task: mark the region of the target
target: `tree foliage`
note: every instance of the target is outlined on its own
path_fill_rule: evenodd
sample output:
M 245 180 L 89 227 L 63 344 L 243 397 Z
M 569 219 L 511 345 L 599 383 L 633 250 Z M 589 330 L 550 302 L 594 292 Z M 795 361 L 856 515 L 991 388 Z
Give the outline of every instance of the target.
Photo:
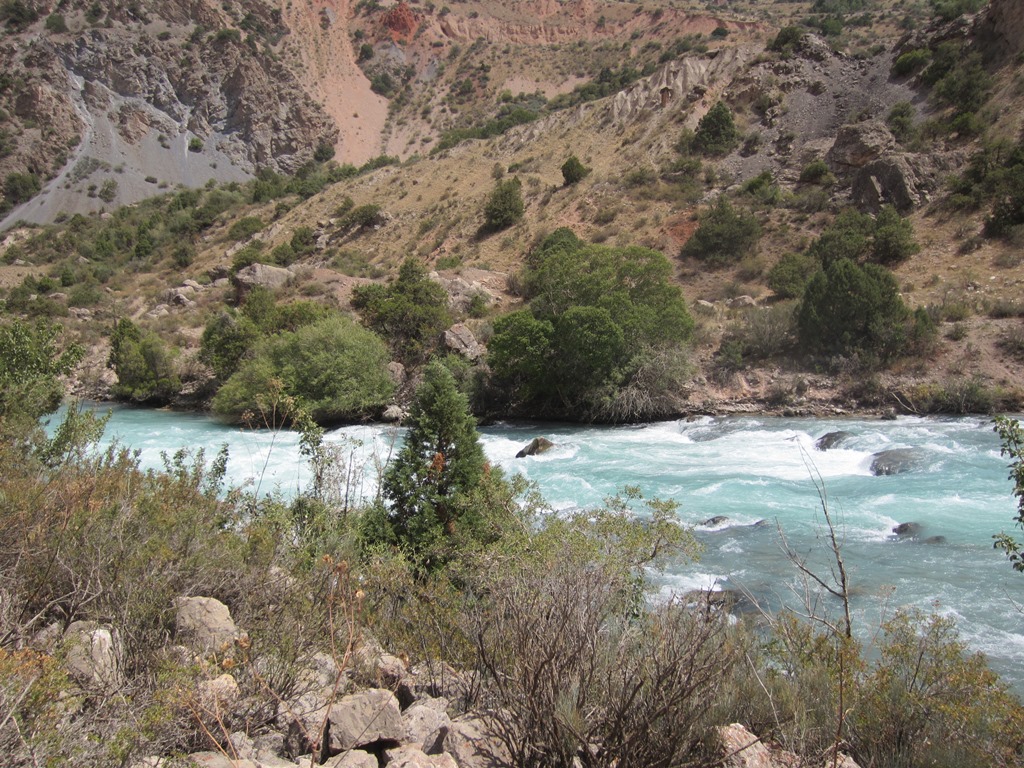
M 869 353 L 884 361 L 902 352 L 907 341 L 911 314 L 900 297 L 895 277 L 885 268 L 874 264 L 858 265 L 846 257 L 828 264 L 814 276 L 806 288 L 797 319 L 800 342 L 810 352 L 844 355 L 856 352 Z
M 574 153 L 561 165 L 561 170 L 565 186 L 569 186 L 578 183 L 590 173 L 591 169 L 584 165 Z
M 739 144 L 740 133 L 735 124 L 732 113 L 723 102 L 718 102 L 699 120 L 693 139 L 693 147 L 696 151 L 706 155 L 716 156 L 728 154 Z
M 478 543 L 494 540 L 501 530 L 495 528 L 489 505 L 474 494 L 488 483 L 501 482 L 500 475 L 487 464 L 466 397 L 460 392 L 450 371 L 440 362 L 434 361 L 425 368 L 423 381 L 417 389 L 407 422 L 408 428 L 401 451 L 388 467 L 382 479 L 382 492 L 388 506 L 369 513 L 364 523 L 364 539 L 368 545 L 395 544 L 429 570 L 443 564 L 463 548 L 469 551 Z
M 1017 513 L 1014 519 L 1015 526 L 1024 529 L 1024 433 L 1018 420 L 1003 416 L 996 416 L 994 429 L 1001 439 L 1001 455 L 1011 458 L 1009 479 L 1013 482 L 1013 495 L 1017 500 Z M 1003 551 L 1016 571 L 1024 573 L 1024 553 L 1020 542 L 1005 532 L 995 536 L 995 547 Z
M 870 260 L 880 264 L 889 265 L 898 264 L 918 252 L 920 248 L 915 239 L 912 225 L 909 220 L 904 219 L 890 204 L 882 207 L 875 218 L 851 208 L 842 211 L 810 246 L 809 253 L 825 266 L 841 259 L 856 261 Z
M 547 411 L 594 418 L 636 377 L 649 357 L 658 356 L 655 350 L 677 347 L 689 340 L 694 326 L 678 288 L 671 283 L 671 267 L 662 253 L 639 247 L 613 248 L 583 243 L 568 229 L 558 229 L 529 255 L 523 277 L 529 309 L 513 313 L 495 321 L 488 357 L 496 385 L 509 396 Z
M 387 339 L 396 355 L 406 362 L 420 362 L 436 347 L 441 334 L 452 322 L 447 303 L 447 293 L 441 285 L 430 279 L 423 264 L 412 256 L 403 262 L 397 278 L 387 285 L 373 284 L 357 287 L 353 293 L 352 303 L 365 324 Z
M 761 228 L 756 218 L 752 215 L 733 207 L 725 195 L 720 195 L 712 206 L 700 215 L 698 228 L 684 246 L 681 252 L 682 257 L 695 258 L 714 267 L 718 267 L 737 262 L 754 251 L 761 236 Z
M 279 426 L 289 415 L 281 414 L 278 403 L 282 395 L 293 398 L 316 420 L 325 423 L 362 420 L 376 414 L 390 398 L 394 386 L 387 371 L 388 353 L 382 341 L 371 332 L 342 316 L 335 314 L 308 325 L 267 337 L 257 345 L 252 358 L 244 362 L 217 393 L 212 402 L 215 412 L 233 420 L 252 420 L 259 425 Z
M 507 228 L 518 222 L 524 216 L 525 208 L 521 188 L 521 183 L 517 176 L 509 179 L 499 180 L 487 200 L 484 207 L 485 229 L 492 231 L 499 231 Z
M 175 366 L 176 350 L 169 348 L 155 332 L 142 329 L 125 317 L 118 322 L 111 337 L 111 350 L 107 365 L 114 370 L 118 377 L 118 382 L 112 389 L 115 396 L 142 403 L 159 404 L 166 403 L 181 390 L 181 383 Z

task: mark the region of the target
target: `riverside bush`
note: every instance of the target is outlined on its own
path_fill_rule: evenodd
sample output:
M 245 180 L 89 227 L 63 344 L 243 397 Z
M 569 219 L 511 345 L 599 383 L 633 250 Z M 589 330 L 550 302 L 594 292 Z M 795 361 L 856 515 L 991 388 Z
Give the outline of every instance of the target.
M 288 420 L 288 415 L 281 413 L 279 402 L 281 394 L 298 400 L 315 420 L 322 422 L 356 421 L 369 418 L 383 408 L 391 396 L 393 385 L 386 368 L 388 357 L 386 347 L 376 335 L 341 316 L 331 316 L 310 324 L 266 338 L 256 346 L 252 359 L 244 362 L 219 390 L 212 403 L 215 412 L 234 421 L 252 421 L 257 424 L 277 427 Z
M 698 228 L 684 246 L 680 255 L 686 258 L 695 258 L 713 267 L 719 267 L 737 262 L 754 251 L 761 236 L 761 228 L 756 218 L 752 215 L 735 209 L 725 195 L 720 195 L 712 206 L 700 215 Z
M 687 343 L 694 325 L 678 288 L 670 283 L 671 266 L 661 253 L 638 247 L 615 248 L 584 243 L 570 230 L 562 228 L 549 235 L 528 257 L 522 280 L 529 308 L 496 319 L 488 347 L 494 397 L 511 400 L 513 407 L 528 404 L 546 411 L 595 418 L 639 418 L 658 402 L 665 396 L 684 374 L 685 362 L 677 354 L 661 355 L 661 351 Z M 659 381 L 666 388 L 651 390 L 647 406 L 626 414 L 622 407 L 638 393 L 616 403 L 616 398 L 642 381 L 651 384 Z

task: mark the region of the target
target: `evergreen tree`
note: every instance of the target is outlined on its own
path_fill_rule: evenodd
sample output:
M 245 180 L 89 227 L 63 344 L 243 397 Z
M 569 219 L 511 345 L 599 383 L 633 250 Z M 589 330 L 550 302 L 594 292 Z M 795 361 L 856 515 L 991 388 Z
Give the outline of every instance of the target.
M 571 155 L 561 167 L 565 187 L 578 183 L 590 173 L 591 169 L 583 165 L 583 164 L 576 155 Z
M 466 397 L 458 389 L 453 376 L 441 363 L 435 361 L 427 366 L 410 411 L 409 428 L 402 450 L 386 471 L 382 484 L 383 496 L 391 506 L 384 517 L 372 521 L 377 529 L 368 535 L 371 542 L 390 541 L 421 557 L 428 567 L 436 563 L 439 552 L 451 539 L 480 539 L 482 520 L 477 506 L 461 503 L 483 480 L 488 468 Z
M 739 142 L 740 134 L 735 124 L 732 113 L 723 102 L 718 102 L 700 119 L 694 136 L 694 148 L 699 152 L 706 155 L 722 155 L 727 154 L 735 148 Z
M 517 177 L 505 180 L 498 181 L 487 202 L 484 209 L 485 221 L 485 229 L 492 231 L 497 231 L 505 229 L 519 221 L 523 217 L 525 210 L 521 189 L 521 183 Z

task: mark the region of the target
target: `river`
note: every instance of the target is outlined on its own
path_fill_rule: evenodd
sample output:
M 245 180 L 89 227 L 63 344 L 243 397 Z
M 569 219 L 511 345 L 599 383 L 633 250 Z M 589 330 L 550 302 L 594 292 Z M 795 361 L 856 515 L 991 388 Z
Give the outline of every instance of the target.
M 818 487 L 823 487 L 838 530 L 854 596 L 852 605 L 859 636 L 869 640 L 881 619 L 903 606 L 954 616 L 969 647 L 985 653 L 995 669 L 1024 694 L 1024 612 L 1024 580 L 992 546 L 992 534 L 1011 529 L 1016 507 L 1005 459 L 988 418 L 811 419 L 745 417 L 664 422 L 638 426 L 500 425 L 481 429 L 482 443 L 491 462 L 534 481 L 554 511 L 595 505 L 627 485 L 639 486 L 646 496 L 677 500 L 680 519 L 693 527 L 705 550 L 698 561 L 678 565 L 658 581 L 663 594 L 701 588 L 742 590 L 769 607 L 792 602 L 801 584 L 796 570 L 781 550 L 780 528 L 793 548 L 824 572 L 828 564 Z M 308 478 L 295 433 L 247 432 L 201 415 L 115 407 L 104 440 L 115 439 L 138 450 L 144 467 L 161 467 L 160 452 L 203 448 L 211 458 L 223 443 L 230 447 L 229 480 L 236 485 L 247 481 L 259 493 L 294 494 Z M 374 496 L 378 469 L 400 444 L 401 431 L 388 426 L 356 426 L 327 433 L 356 470 L 354 490 L 366 498 Z M 913 449 L 918 463 L 902 474 L 875 477 L 870 470 L 873 453 L 896 448 Z M 516 460 L 515 453 L 536 435 L 545 435 L 557 445 L 543 455 Z M 849 434 L 838 447 L 824 452 L 814 449 L 817 438 L 839 429 Z M 897 538 L 892 527 L 906 521 L 921 525 L 917 538 Z M 728 518 L 708 526 L 712 517 Z

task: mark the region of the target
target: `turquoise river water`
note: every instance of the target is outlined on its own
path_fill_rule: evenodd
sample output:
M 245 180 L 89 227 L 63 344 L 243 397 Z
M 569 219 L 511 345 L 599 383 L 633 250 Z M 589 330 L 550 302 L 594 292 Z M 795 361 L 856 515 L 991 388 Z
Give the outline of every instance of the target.
M 501 425 L 481 429 L 484 448 L 491 462 L 533 480 L 554 510 L 596 505 L 628 484 L 641 487 L 645 496 L 676 499 L 681 521 L 693 526 L 705 550 L 698 561 L 677 566 L 659 581 L 664 594 L 702 588 L 743 590 L 767 606 L 796 602 L 801 580 L 781 549 L 780 528 L 795 551 L 826 568 L 821 511 L 814 478 L 822 482 L 839 529 L 853 591 L 854 618 L 863 639 L 870 639 L 879 621 L 900 607 L 915 607 L 954 617 L 970 648 L 986 653 L 993 667 L 1024 693 L 1024 607 L 1024 580 L 992 546 L 992 534 L 1011 529 L 1016 507 L 1007 467 L 990 420 L 982 417 L 870 419 L 793 419 L 748 417 L 664 422 L 639 426 Z M 160 452 L 203 448 L 211 458 L 225 442 L 230 449 L 229 478 L 235 485 L 249 480 L 259 493 L 295 494 L 307 477 L 295 434 L 244 431 L 195 414 L 115 408 L 104 437 L 138 449 L 143 467 L 161 467 Z M 400 444 L 401 430 L 385 426 L 357 426 L 330 431 L 326 439 L 338 443 L 355 472 L 354 491 L 372 498 L 379 469 Z M 892 448 L 915 448 L 921 461 L 906 473 L 888 476 L 871 475 L 872 454 Z M 515 453 L 537 434 L 549 437 L 557 446 L 541 456 L 515 460 Z M 815 439 L 836 429 L 851 433 L 838 449 L 816 451 Z M 902 521 L 919 523 L 922 533 L 915 539 L 897 539 L 891 529 Z M 718 515 L 729 519 L 710 526 L 704 522 Z M 940 543 L 923 543 L 926 537 L 945 537 Z

